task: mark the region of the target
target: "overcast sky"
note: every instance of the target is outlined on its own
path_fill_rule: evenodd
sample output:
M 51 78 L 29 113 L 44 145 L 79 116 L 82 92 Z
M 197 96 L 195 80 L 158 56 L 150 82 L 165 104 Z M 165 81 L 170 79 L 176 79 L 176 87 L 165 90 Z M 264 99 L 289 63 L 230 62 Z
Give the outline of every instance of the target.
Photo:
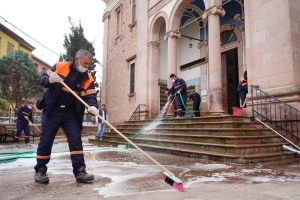
M 68 19 L 69 15 L 77 25 L 80 20 L 83 28 L 85 36 L 88 41 L 95 41 L 94 46 L 96 53 L 96 59 L 102 63 L 103 41 L 103 33 L 104 25 L 102 21 L 102 17 L 106 4 L 101 0 L 89 0 L 85 1 L 69 0 L 32 0 L 28 1 L 22 0 L 2 0 L 0 8 L 0 16 L 39 42 L 58 54 L 65 52 L 63 45 L 64 38 L 64 34 L 70 34 L 70 25 Z M 0 23 L 12 30 L 37 49 L 33 50 L 33 54 L 51 65 L 55 64 L 58 60 L 58 56 L 37 43 L 24 34 L 19 31 L 1 18 L 0 19 Z M 101 70 L 98 65 L 98 70 Z

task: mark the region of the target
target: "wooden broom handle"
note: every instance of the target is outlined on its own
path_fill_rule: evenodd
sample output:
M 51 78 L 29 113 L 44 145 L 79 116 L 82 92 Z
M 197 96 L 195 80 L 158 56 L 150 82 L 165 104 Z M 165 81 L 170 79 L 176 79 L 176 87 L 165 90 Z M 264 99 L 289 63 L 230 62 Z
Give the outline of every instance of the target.
M 278 135 L 284 139 L 295 147 L 299 149 L 300 151 L 300 148 L 289 140 L 280 134 L 276 131 L 266 124 L 262 122 L 262 121 L 257 118 L 255 118 L 255 119 L 271 130 Z
M 98 112 L 96 115 L 103 121 L 112 129 L 116 132 L 124 139 L 128 142 L 143 154 L 149 159 L 157 165 L 162 169 L 171 175 L 172 173 L 163 166 L 160 164 L 149 155 L 141 149 L 135 144 L 120 132 L 113 126 L 101 116 L 100 116 Z M 71 93 L 80 101 L 88 108 L 90 108 L 90 106 L 84 101 L 72 90 L 63 82 L 63 80 L 58 81 L 66 88 L 68 89 L 70 93 Z

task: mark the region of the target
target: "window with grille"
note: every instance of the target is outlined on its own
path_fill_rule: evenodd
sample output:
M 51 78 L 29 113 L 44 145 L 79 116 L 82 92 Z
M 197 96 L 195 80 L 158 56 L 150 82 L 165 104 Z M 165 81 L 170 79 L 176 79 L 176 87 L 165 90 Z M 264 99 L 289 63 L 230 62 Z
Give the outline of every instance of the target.
M 134 24 L 136 21 L 136 0 L 132 0 L 132 23 Z
M 135 92 L 135 63 L 132 63 L 130 66 L 130 94 L 134 94 Z
M 14 45 L 9 42 L 8 41 L 7 50 L 7 54 L 12 53 L 14 50 Z

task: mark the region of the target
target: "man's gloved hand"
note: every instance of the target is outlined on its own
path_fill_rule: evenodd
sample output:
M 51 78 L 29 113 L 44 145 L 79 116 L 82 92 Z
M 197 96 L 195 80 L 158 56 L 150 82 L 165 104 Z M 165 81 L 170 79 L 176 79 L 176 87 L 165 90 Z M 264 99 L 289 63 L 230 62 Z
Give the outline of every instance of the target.
M 94 106 L 92 106 L 88 108 L 88 112 L 94 115 L 98 114 L 98 109 Z
M 178 90 L 177 93 L 178 94 L 182 91 L 180 90 Z
M 52 83 L 57 82 L 61 80 L 60 76 L 55 72 L 54 72 L 50 74 L 49 78 L 49 82 Z

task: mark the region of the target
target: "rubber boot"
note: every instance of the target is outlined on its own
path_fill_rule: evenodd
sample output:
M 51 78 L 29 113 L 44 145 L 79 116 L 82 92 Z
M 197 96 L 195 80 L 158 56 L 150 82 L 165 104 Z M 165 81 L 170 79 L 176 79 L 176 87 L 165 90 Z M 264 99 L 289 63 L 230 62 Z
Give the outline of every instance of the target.
M 46 167 L 42 167 L 44 168 L 39 168 L 35 175 L 35 182 L 42 184 L 50 182 L 49 181 L 49 179 L 46 173 L 47 169 Z
M 94 176 L 91 174 L 87 174 L 87 172 L 85 170 L 85 166 L 83 166 L 79 169 L 79 173 L 76 177 L 76 181 L 79 182 L 84 183 L 88 183 L 93 180 L 94 180 Z

